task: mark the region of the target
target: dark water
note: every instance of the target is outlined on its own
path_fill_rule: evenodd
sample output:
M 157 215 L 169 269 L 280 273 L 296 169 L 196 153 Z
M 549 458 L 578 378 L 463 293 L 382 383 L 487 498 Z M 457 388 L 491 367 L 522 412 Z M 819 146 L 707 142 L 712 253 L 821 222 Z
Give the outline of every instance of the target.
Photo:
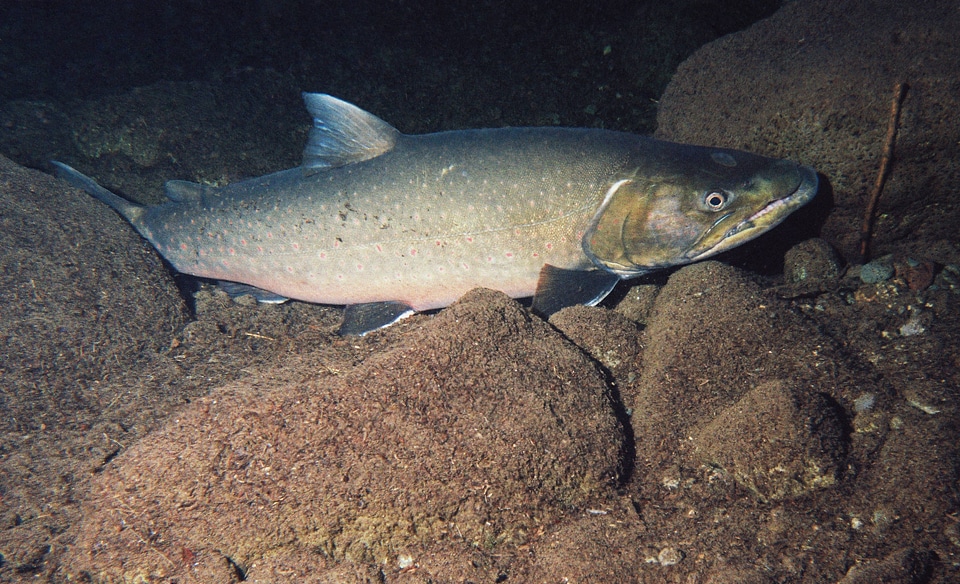
M 0 7 L 0 99 L 88 97 L 154 83 L 230 77 L 245 69 L 271 69 L 292 77 L 306 90 L 322 91 L 350 98 L 363 93 L 381 93 L 404 106 L 460 102 L 463 109 L 494 110 L 489 121 L 512 125 L 554 122 L 569 125 L 614 124 L 623 129 L 651 129 L 653 105 L 677 64 L 701 45 L 771 14 L 781 3 L 775 0 L 751 0 L 732 7 L 718 0 L 691 0 L 672 2 L 474 2 L 465 0 L 420 2 L 311 2 L 300 0 L 216 2 L 183 1 L 78 3 L 7 0 Z M 452 116 L 438 113 L 429 120 L 430 129 L 441 129 Z

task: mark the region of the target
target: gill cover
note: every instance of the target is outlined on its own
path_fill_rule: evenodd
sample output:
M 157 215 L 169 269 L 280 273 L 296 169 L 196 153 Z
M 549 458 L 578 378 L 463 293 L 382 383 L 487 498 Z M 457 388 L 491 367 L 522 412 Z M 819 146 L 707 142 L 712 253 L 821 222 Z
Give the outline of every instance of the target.
M 691 221 L 682 208 L 682 195 L 672 186 L 635 177 L 617 181 L 611 186 L 584 234 L 582 245 L 587 256 L 598 266 L 624 277 L 630 277 L 679 263 L 677 259 L 705 230 L 701 221 Z

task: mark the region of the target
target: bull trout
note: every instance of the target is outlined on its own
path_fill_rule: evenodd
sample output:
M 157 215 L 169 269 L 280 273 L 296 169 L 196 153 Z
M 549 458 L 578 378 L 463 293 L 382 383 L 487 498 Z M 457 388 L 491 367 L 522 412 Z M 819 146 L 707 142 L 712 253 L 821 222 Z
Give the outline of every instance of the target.
M 533 309 L 545 317 L 570 304 L 597 304 L 623 279 L 706 258 L 748 241 L 774 227 L 814 197 L 819 179 L 812 168 L 734 150 L 678 144 L 615 131 L 567 128 L 505 128 L 404 135 L 376 116 L 326 94 L 303 94 L 313 121 L 301 166 L 217 188 L 178 180 L 166 183 L 167 203 L 153 206 L 137 205 L 112 193 L 69 166 L 55 161 L 60 177 L 92 194 L 124 217 L 178 272 L 233 283 L 232 293 L 252 292 L 262 301 L 296 300 L 346 306 L 340 334 L 364 334 L 412 313 L 447 306 L 473 287 L 493 288 L 516 298 L 533 296 Z

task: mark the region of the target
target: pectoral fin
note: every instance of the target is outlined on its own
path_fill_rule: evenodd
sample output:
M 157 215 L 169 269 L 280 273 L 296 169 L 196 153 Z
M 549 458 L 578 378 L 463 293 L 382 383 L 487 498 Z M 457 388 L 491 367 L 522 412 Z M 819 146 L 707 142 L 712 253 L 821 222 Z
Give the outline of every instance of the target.
M 344 308 L 343 321 L 338 331 L 341 336 L 351 335 L 356 336 L 362 336 L 372 331 L 388 326 L 405 317 L 416 313 L 411 307 L 401 302 L 389 301 L 349 305 Z
M 545 319 L 565 307 L 580 304 L 594 306 L 609 294 L 621 279 L 616 274 L 597 269 L 589 270 L 570 270 L 560 268 L 547 264 L 541 270 L 532 305 L 533 311 Z

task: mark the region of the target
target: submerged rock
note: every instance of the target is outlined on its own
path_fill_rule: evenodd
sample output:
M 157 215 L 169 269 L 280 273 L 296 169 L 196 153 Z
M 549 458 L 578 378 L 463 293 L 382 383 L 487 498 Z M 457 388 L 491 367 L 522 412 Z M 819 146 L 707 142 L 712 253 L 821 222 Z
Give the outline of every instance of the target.
M 170 577 L 191 573 L 185 564 L 164 561 L 188 551 L 193 564 L 206 566 L 205 578 L 222 579 L 233 563 L 253 580 L 279 570 L 297 573 L 343 570 L 344 562 L 377 564 L 398 569 L 413 566 L 454 579 L 494 580 L 469 562 L 470 550 L 512 549 L 529 539 L 537 526 L 554 521 L 567 509 L 617 484 L 624 449 L 622 429 L 614 414 L 607 384 L 590 360 L 550 327 L 498 292 L 474 291 L 409 335 L 404 346 L 378 355 L 329 382 L 314 383 L 306 370 L 300 383 L 272 383 L 269 374 L 229 385 L 194 403 L 163 428 L 122 455 L 99 478 L 83 508 L 85 517 L 69 566 L 129 579 L 148 575 Z M 461 550 L 447 555 L 441 567 L 428 560 L 441 547 Z M 154 534 L 147 546 L 143 534 Z
M 815 283 L 819 285 L 837 281 L 840 277 L 841 265 L 837 254 L 827 242 L 818 238 L 813 238 L 802 242 L 788 250 L 784 258 L 784 274 L 788 283 L 795 284 L 802 284 Z
M 894 274 L 894 268 L 892 263 L 892 259 L 888 256 L 887 258 L 881 258 L 867 263 L 860 267 L 860 279 L 863 283 L 870 284 L 880 283 L 889 280 Z
M 731 453 L 742 446 L 740 434 L 724 432 L 723 423 L 740 423 L 735 417 L 736 409 L 750 403 L 752 409 L 776 411 L 804 409 L 796 403 L 815 404 L 821 392 L 838 401 L 847 390 L 840 377 L 831 372 L 844 370 L 828 349 L 833 343 L 782 302 L 764 296 L 759 287 L 738 270 L 716 262 L 704 262 L 683 268 L 672 275 L 657 299 L 648 328 L 644 332 L 643 370 L 634 394 L 628 386 L 623 394 L 626 407 L 634 409 L 633 427 L 637 442 L 638 468 L 669 470 L 684 461 L 694 463 L 677 445 L 687 442 L 688 437 L 700 435 L 704 440 L 718 440 L 712 446 L 714 454 Z M 794 423 L 778 417 L 772 428 L 755 427 L 756 439 L 772 431 L 774 435 L 814 438 L 798 427 L 777 425 Z M 815 456 L 824 461 L 824 472 L 838 464 L 834 454 Z M 774 403 L 757 403 L 765 390 Z M 786 457 L 794 459 L 808 447 L 797 446 L 800 450 Z M 650 485 L 659 485 L 661 476 L 654 473 Z M 763 488 L 771 494 L 778 489 L 770 485 Z M 769 469 L 783 460 L 769 460 Z
M 722 412 L 692 435 L 689 445 L 693 459 L 722 469 L 762 501 L 774 501 L 799 497 L 836 484 L 847 448 L 842 417 L 837 406 L 823 395 L 807 395 L 803 388 L 779 381 L 762 384 Z

